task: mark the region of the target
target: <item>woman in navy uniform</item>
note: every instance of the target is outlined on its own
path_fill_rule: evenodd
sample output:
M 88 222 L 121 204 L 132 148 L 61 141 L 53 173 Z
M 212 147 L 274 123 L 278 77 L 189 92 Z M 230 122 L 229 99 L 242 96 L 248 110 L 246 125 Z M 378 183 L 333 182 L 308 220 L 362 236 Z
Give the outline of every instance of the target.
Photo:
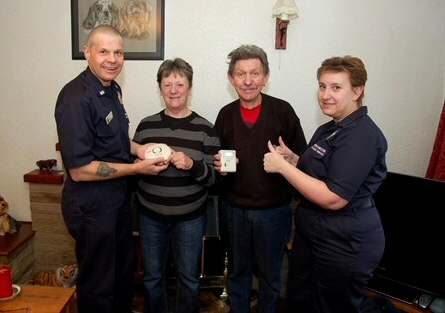
M 275 147 L 269 142 L 269 152 L 264 155 L 264 168 L 266 172 L 280 174 L 294 186 L 301 196 L 300 205 L 295 215 L 295 233 L 292 246 L 288 283 L 288 312 L 311 313 L 358 313 L 365 294 L 367 284 L 384 253 L 385 238 L 379 215 L 372 198 L 375 192 L 386 176 L 387 170 L 385 158 L 387 147 L 387 141 L 379 128 L 367 114 L 367 107 L 362 105 L 367 74 L 364 64 L 359 58 L 350 56 L 326 58 L 317 72 L 318 86 L 318 102 L 323 113 L 333 119 L 317 129 L 305 150 L 298 157 L 280 140 L 279 146 Z

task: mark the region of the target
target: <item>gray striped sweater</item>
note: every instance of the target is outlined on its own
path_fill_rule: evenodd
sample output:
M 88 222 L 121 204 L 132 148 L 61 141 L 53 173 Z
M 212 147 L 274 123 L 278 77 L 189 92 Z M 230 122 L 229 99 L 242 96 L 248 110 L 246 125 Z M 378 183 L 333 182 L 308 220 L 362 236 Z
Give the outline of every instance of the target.
M 206 213 L 207 204 L 208 188 L 215 184 L 219 177 L 219 173 L 215 171 L 213 163 L 215 154 L 220 148 L 220 142 L 213 124 L 195 112 L 184 118 L 172 118 L 162 111 L 156 114 L 147 117 L 141 120 L 135 132 L 133 140 L 139 144 L 152 143 L 162 143 L 166 144 L 176 151 L 181 151 L 193 159 L 194 163 L 191 169 L 187 171 L 176 169 L 172 164 L 166 171 L 154 176 L 148 175 L 138 176 L 136 201 L 140 212 L 149 216 L 163 220 L 172 221 L 187 220 Z

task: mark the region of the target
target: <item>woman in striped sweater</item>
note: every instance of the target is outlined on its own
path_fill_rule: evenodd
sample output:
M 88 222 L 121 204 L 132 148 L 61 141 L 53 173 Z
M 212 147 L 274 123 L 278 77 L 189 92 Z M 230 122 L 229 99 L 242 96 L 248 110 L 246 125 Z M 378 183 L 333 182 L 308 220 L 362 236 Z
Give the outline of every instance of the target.
M 170 247 L 171 247 L 177 273 L 175 312 L 199 313 L 199 264 L 202 247 L 202 240 L 205 231 L 208 188 L 215 183 L 219 175 L 213 167 L 214 156 L 220 148 L 220 141 L 212 124 L 189 108 L 188 101 L 192 91 L 193 69 L 187 62 L 180 58 L 162 62 L 157 74 L 157 80 L 166 108 L 158 113 L 142 119 L 135 132 L 134 141 L 140 143 L 161 143 L 169 146 L 173 152 L 166 160 L 169 164 L 168 169 L 156 176 L 142 176 L 137 182 L 137 201 L 139 212 L 139 227 L 141 238 L 144 269 L 144 284 L 147 292 L 145 312 L 168 313 L 165 281 L 165 272 Z

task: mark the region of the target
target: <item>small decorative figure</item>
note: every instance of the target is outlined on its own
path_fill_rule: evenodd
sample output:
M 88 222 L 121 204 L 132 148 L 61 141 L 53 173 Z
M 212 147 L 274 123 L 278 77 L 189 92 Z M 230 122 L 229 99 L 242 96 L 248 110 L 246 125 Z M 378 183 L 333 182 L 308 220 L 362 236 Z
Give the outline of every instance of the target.
M 52 168 L 55 166 L 57 166 L 57 160 L 55 159 L 48 159 L 46 160 L 40 160 L 36 162 L 37 167 L 38 166 L 41 173 L 45 172 L 52 173 Z
M 8 214 L 9 210 L 9 204 L 0 194 L 0 236 L 3 236 L 7 234 L 5 233 L 16 233 L 19 229 L 21 225 L 21 223 L 20 222 L 16 220 Z
M 36 273 L 32 276 L 30 280 L 30 284 L 34 285 L 49 286 L 58 287 L 75 288 L 78 276 L 78 267 L 77 263 L 70 263 L 68 264 L 62 264 L 54 270 L 44 270 Z

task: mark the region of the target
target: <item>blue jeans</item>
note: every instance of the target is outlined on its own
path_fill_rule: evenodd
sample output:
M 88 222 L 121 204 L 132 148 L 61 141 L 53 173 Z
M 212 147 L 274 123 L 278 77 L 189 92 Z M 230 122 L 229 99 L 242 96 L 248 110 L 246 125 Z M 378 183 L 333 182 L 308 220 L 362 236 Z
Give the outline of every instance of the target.
M 147 296 L 145 300 L 145 312 L 156 313 L 168 313 L 168 301 L 166 292 L 165 275 L 169 252 L 169 245 L 171 244 L 172 253 L 175 265 L 177 279 L 175 306 L 175 313 L 199 313 L 199 291 L 200 263 L 202 248 L 202 243 L 207 219 L 206 214 L 191 220 L 178 222 L 168 222 L 157 220 L 139 213 L 139 225 L 144 271 L 144 284 Z
M 231 311 L 235 313 L 243 313 L 250 312 L 250 300 L 254 270 L 258 270 L 259 293 L 258 308 L 259 313 L 269 313 L 276 312 L 281 291 L 281 272 L 285 247 L 290 238 L 292 223 L 292 211 L 290 202 L 279 207 L 257 210 L 243 209 L 233 206 L 222 200 L 221 209 L 221 218 L 227 228 L 232 256 L 232 267 L 228 279 L 228 289 Z

